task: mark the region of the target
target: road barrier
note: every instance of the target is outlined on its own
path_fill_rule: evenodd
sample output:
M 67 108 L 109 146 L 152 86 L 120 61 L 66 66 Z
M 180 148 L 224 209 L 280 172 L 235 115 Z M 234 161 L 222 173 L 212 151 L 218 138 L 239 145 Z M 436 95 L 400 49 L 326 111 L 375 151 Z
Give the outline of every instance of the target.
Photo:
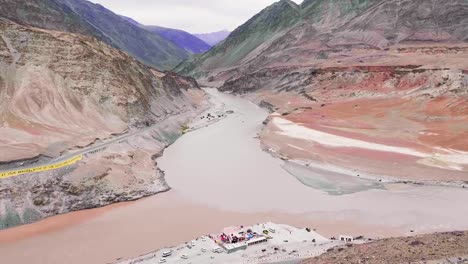
M 34 173 L 46 171 L 53 170 L 72 165 L 81 160 L 82 160 L 83 156 L 84 155 L 78 155 L 67 160 L 59 163 L 48 165 L 24 169 L 5 172 L 0 172 L 0 179 L 3 179 L 29 173 Z

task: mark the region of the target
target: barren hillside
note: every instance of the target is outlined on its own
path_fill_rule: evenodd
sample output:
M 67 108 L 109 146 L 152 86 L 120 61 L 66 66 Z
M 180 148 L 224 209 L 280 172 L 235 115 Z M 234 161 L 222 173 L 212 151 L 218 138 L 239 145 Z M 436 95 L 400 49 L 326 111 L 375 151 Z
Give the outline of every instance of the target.
M 380 240 L 366 244 L 358 245 L 351 245 L 334 248 L 321 256 L 301 262 L 307 264 L 325 264 L 332 263 L 337 264 L 358 263 L 377 264 L 392 263 L 396 264 L 403 263 L 426 263 L 431 264 L 460 263 L 468 263 L 468 232 L 451 232 L 449 233 L 443 233 L 404 238 L 393 238 Z

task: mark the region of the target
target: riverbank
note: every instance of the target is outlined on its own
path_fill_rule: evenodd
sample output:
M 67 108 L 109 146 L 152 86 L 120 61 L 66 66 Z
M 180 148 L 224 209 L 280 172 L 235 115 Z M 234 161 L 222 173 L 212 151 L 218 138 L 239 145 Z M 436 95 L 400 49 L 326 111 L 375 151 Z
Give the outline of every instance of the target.
M 306 171 L 311 175 L 316 175 L 318 171 L 325 173 L 345 176 L 342 178 L 354 179 L 354 181 L 364 181 L 373 182 L 377 185 L 388 184 L 406 184 L 460 188 L 468 188 L 467 179 L 460 174 L 457 178 L 450 178 L 439 177 L 439 179 L 425 178 L 426 173 L 419 173 L 419 177 L 393 176 L 386 172 L 397 170 L 398 166 L 414 159 L 411 155 L 418 155 L 423 159 L 417 162 L 430 161 L 435 164 L 443 164 L 456 167 L 468 163 L 468 156 L 467 152 L 440 149 L 439 151 L 447 154 L 436 154 L 424 153 L 408 148 L 379 144 L 318 131 L 309 128 L 301 123 L 295 123 L 282 118 L 279 114 L 273 114 L 266 121 L 267 125 L 262 132 L 261 137 L 263 149 L 275 157 L 288 161 L 289 165 L 284 168 L 306 185 L 310 180 L 302 176 L 299 170 Z M 355 153 L 367 153 L 367 158 L 355 163 L 351 162 Z M 381 159 L 394 159 L 392 165 L 386 164 Z M 378 167 L 378 170 L 365 170 L 371 166 Z M 433 169 L 439 174 L 443 174 L 443 171 Z M 303 169 L 297 169 L 300 165 Z M 398 174 L 404 174 L 400 170 Z

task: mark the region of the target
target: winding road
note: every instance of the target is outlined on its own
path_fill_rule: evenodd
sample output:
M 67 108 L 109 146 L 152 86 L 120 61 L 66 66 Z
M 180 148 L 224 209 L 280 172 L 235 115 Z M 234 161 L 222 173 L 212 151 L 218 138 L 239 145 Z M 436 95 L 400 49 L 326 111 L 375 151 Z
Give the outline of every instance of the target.
M 74 152 L 67 153 L 51 160 L 46 162 L 41 162 L 4 170 L 0 170 L 0 180 L 3 179 L 14 177 L 30 173 L 34 173 L 57 169 L 65 166 L 58 166 L 66 163 L 70 163 L 66 165 L 73 165 L 83 157 L 88 154 L 93 154 L 104 150 L 108 147 L 114 144 L 119 144 L 124 142 L 128 139 L 153 129 L 161 129 L 163 130 L 168 127 L 169 123 L 182 116 L 183 115 L 190 115 L 194 113 L 188 111 L 184 111 L 179 114 L 170 117 L 152 126 L 119 136 L 113 138 L 104 142 L 97 143 Z

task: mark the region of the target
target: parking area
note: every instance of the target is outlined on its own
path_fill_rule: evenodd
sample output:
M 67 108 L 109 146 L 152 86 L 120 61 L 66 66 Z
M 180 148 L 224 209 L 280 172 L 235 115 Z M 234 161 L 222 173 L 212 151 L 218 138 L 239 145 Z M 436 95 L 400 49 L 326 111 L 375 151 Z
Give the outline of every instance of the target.
M 182 263 L 186 264 L 193 263 L 264 263 L 295 260 L 323 254 L 328 249 L 337 245 L 345 243 L 342 241 L 332 241 L 307 228 L 297 228 L 285 225 L 270 223 L 265 223 L 252 226 L 238 226 L 226 228 L 219 233 L 206 235 L 172 248 L 162 249 L 135 259 L 122 262 L 124 264 Z

